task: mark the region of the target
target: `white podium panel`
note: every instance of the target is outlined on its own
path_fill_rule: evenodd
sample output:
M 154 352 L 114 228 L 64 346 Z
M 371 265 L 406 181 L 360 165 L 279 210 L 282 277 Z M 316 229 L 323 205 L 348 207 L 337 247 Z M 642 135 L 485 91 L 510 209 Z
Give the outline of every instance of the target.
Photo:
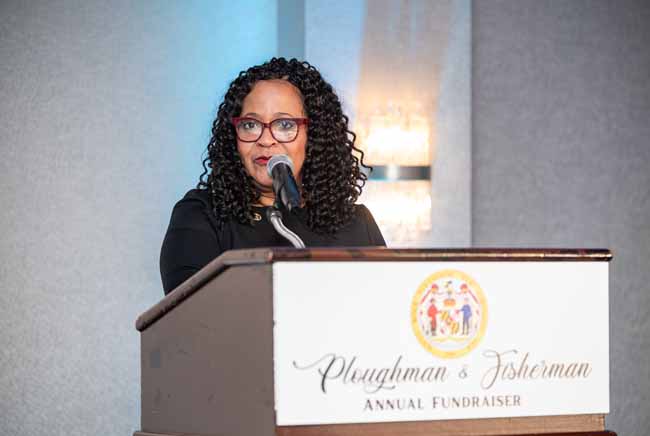
M 274 358 L 276 421 L 278 426 L 295 425 L 484 418 L 576 414 L 603 414 L 609 411 L 608 262 L 379 262 L 361 261 L 357 262 L 280 262 L 273 264 L 274 296 Z

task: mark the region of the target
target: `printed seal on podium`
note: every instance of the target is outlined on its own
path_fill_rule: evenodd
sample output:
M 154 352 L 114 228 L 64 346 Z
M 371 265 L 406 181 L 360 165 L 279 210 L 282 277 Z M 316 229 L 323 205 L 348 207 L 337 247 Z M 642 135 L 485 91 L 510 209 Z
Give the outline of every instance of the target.
M 487 327 L 488 311 L 487 302 L 484 292 L 475 280 L 467 274 L 457 270 L 447 269 L 433 273 L 422 282 L 412 299 L 411 308 L 411 323 L 413 331 L 419 343 L 428 351 L 436 356 L 444 358 L 456 358 L 465 355 L 473 350 L 481 342 Z

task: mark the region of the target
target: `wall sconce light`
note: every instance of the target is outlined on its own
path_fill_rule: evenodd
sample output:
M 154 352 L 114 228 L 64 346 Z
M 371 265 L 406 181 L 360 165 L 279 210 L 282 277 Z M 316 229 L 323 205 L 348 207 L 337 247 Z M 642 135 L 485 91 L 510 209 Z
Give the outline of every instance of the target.
M 373 167 L 362 196 L 362 201 L 371 210 L 377 221 L 388 244 L 392 246 L 411 246 L 426 245 L 431 227 L 431 187 L 432 123 L 419 105 L 411 105 L 407 111 L 389 103 L 385 111 L 377 110 L 370 115 L 358 114 L 356 129 L 358 133 L 360 147 L 365 153 L 364 161 Z

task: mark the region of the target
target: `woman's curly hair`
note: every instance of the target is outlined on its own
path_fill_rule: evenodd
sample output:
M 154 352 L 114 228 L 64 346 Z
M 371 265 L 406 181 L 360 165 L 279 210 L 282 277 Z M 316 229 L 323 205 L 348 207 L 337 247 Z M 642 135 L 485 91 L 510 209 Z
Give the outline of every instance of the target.
M 203 162 L 204 171 L 201 175 L 197 189 L 210 189 L 214 214 L 220 226 L 232 219 L 242 223 L 253 223 L 252 205 L 259 200 L 260 194 L 243 165 L 237 149 L 237 137 L 230 118 L 240 115 L 244 99 L 258 80 L 284 79 L 298 88 L 302 95 L 304 110 L 309 120 L 305 161 L 302 168 L 302 194 L 308 227 L 316 233 L 333 234 L 353 219 L 354 205 L 361 192 L 367 178 L 359 167 L 371 168 L 363 163 L 363 152 L 354 146 L 355 134 L 348 129 L 348 117 L 343 114 L 340 101 L 333 89 L 312 65 L 294 59 L 274 58 L 265 63 L 242 72 L 231 84 L 219 108 L 212 127 L 212 136 L 207 148 L 207 156 Z

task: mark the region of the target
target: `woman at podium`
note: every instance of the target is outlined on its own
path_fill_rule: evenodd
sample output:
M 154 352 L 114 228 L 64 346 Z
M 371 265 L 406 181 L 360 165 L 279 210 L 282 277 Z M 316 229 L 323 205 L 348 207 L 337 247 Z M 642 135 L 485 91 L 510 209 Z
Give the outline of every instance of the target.
M 354 144 L 355 136 L 348 128 L 348 117 L 343 114 L 340 101 L 332 88 L 312 65 L 292 59 L 274 58 L 268 62 L 242 72 L 230 85 L 218 109 L 197 189 L 190 191 L 175 205 L 161 251 L 160 264 L 164 292 L 168 293 L 220 254 L 230 249 L 283 246 L 290 246 L 289 242 L 276 231 L 267 218 L 267 209 L 278 204 L 267 165 L 274 156 L 285 155 L 295 180 L 297 201 L 291 212 L 283 211 L 283 224 L 303 240 L 306 246 L 385 246 L 384 239 L 370 212 L 365 206 L 355 204 L 366 180 L 362 153 Z

